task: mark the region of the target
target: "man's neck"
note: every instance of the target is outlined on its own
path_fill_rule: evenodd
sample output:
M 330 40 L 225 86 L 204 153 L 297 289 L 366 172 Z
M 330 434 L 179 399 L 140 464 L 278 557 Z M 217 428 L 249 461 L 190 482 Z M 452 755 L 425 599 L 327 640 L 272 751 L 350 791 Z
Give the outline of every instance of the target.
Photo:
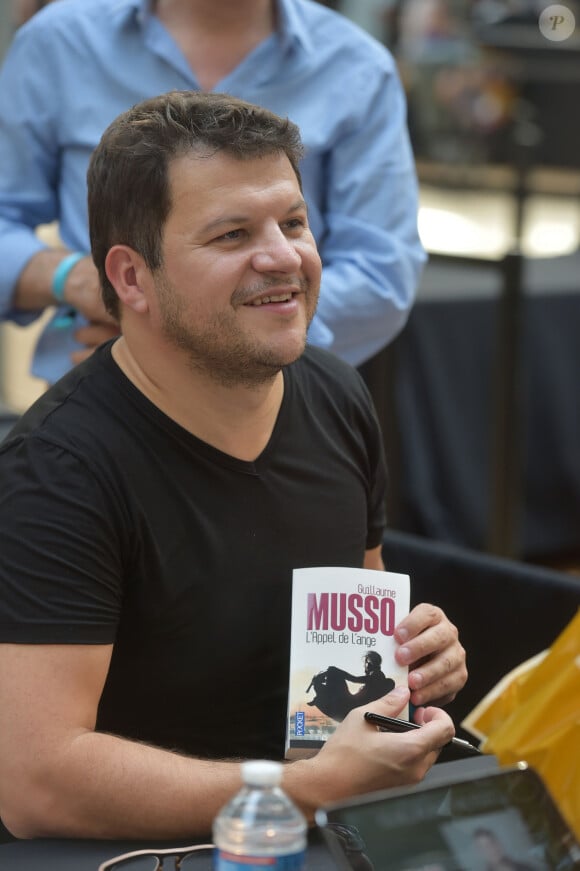
M 227 75 L 259 44 L 275 30 L 275 0 L 156 0 L 153 8 L 155 13 L 176 41 L 188 61 L 202 88 L 210 90 Z
M 118 366 L 132 383 L 160 410 L 185 429 L 203 441 L 229 455 L 248 462 L 254 461 L 263 451 L 269 442 L 282 402 L 284 390 L 283 372 L 278 372 L 271 380 L 254 385 L 243 384 L 231 386 L 218 383 L 208 375 L 193 370 L 170 353 L 161 355 L 155 362 L 150 356 L 133 354 L 125 338 L 121 337 L 113 346 L 112 355 Z
M 274 29 L 275 0 L 215 0 L 155 0 L 153 7 L 155 13 L 161 20 L 178 18 L 182 21 L 205 31 L 218 33 L 239 32 L 248 28 L 255 29 L 259 27 L 270 30 Z

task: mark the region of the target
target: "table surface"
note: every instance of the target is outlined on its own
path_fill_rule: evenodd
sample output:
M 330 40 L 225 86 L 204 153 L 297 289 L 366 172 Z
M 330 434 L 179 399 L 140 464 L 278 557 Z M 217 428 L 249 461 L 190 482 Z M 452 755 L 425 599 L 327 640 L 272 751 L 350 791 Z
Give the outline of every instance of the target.
M 149 846 L 159 848 L 187 844 L 183 841 L 148 844 L 135 841 L 114 841 L 38 839 L 29 841 L 18 841 L 0 845 L 0 871 L 69 871 L 97 871 L 99 864 L 105 860 L 135 849 L 142 849 Z M 334 871 L 335 865 L 318 832 L 314 830 L 310 833 L 307 860 L 307 871 Z M 199 871 L 213 871 L 212 853 L 203 851 L 198 854 L 194 860 Z M 166 863 L 166 869 L 173 871 L 173 866 Z

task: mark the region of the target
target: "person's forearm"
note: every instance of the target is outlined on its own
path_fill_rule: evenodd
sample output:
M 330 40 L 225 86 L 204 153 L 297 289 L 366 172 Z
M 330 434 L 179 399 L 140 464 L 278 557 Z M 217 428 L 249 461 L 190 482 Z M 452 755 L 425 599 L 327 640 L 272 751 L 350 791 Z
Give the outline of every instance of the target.
M 16 837 L 61 837 L 163 840 L 208 837 L 216 814 L 241 787 L 240 762 L 195 759 L 102 733 L 81 730 L 73 738 L 45 740 L 43 750 L 34 745 L 35 736 L 23 737 L 19 762 L 12 763 L 13 755 L 6 757 L 0 791 L 2 820 Z M 381 733 L 364 721 L 360 707 L 349 714 L 314 757 L 286 764 L 282 786 L 312 823 L 316 809 L 335 800 L 383 788 L 419 782 L 434 762 L 440 749 L 453 738 L 454 730 L 451 720 L 440 708 L 425 708 L 423 727 L 415 733 L 393 734 Z M 409 699 L 409 689 L 400 687 L 373 703 L 373 709 L 388 716 L 397 716 Z M 17 789 L 6 788 L 10 782 L 18 785 Z
M 13 294 L 13 307 L 25 311 L 30 311 L 42 309 L 58 303 L 52 292 L 52 283 L 55 270 L 59 264 L 70 252 L 63 249 L 50 249 L 37 252 L 28 262 L 21 273 Z
M 236 762 L 212 761 L 191 758 L 103 733 L 82 732 L 64 748 L 53 754 L 42 770 L 35 767 L 33 777 L 19 781 L 18 796 L 12 796 L 10 808 L 4 808 L 3 822 L 16 837 L 70 837 L 120 839 L 137 838 L 164 839 L 206 836 L 218 811 L 241 786 L 240 764 Z
M 49 305 L 64 304 L 75 309 L 90 323 L 104 325 L 113 329 L 112 335 L 118 333 L 118 323 L 106 312 L 101 295 L 97 271 L 90 255 L 82 255 L 74 252 L 68 263 L 63 263 L 65 273 L 58 276 L 60 288 L 60 299 L 56 298 L 54 292 L 55 273 L 59 265 L 70 257 L 71 252 L 63 249 L 52 249 L 39 252 L 32 257 L 23 270 L 18 280 L 13 299 L 13 307 L 24 311 L 42 309 Z M 98 338 L 97 344 L 110 337 L 108 333 Z
M 20 772 L 19 789 L 11 798 L 10 807 L 3 807 L 3 822 L 12 834 L 20 838 L 46 837 L 167 840 L 203 837 L 210 839 L 213 820 L 219 811 L 242 786 L 240 761 L 208 760 L 189 757 L 108 734 L 87 731 L 81 733 L 57 752 L 50 754 L 50 759 L 41 770 L 36 763 L 29 779 Z M 282 785 L 312 824 L 316 809 L 322 804 L 347 794 L 352 786 L 347 775 L 343 780 L 337 773 L 335 760 L 330 762 L 331 777 L 329 768 L 314 758 L 286 763 Z
M 385 268 L 383 255 L 372 263 L 372 252 L 365 251 L 358 259 L 366 257 L 369 270 L 367 274 L 354 262 L 345 257 L 335 259 L 323 269 L 321 291 L 315 318 L 310 329 L 309 340 L 326 348 L 354 366 L 361 365 L 396 337 L 405 324 L 414 298 L 416 281 L 415 272 L 421 271 L 416 262 L 401 255 L 399 262 L 390 269 Z M 319 337 L 321 325 L 324 329 L 323 336 L 331 336 L 330 341 Z M 389 244 L 385 239 L 384 252 Z M 353 243 L 351 250 L 357 248 Z

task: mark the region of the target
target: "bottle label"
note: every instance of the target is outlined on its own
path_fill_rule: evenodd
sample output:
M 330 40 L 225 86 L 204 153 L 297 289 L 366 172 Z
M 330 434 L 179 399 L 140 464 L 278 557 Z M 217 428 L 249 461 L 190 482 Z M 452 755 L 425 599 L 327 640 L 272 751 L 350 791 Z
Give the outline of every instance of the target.
M 271 856 L 259 856 L 239 855 L 224 850 L 216 849 L 214 867 L 216 871 L 251 871 L 255 869 L 266 871 L 302 871 L 305 865 L 306 850 L 285 855 Z

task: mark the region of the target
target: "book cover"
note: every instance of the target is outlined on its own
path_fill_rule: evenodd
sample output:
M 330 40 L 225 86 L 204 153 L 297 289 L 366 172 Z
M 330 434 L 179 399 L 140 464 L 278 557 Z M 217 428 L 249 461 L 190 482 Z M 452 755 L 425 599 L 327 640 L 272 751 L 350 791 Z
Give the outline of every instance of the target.
M 397 664 L 394 657 L 395 647 L 393 636 L 395 627 L 409 612 L 410 584 L 409 575 L 374 570 L 342 567 L 318 567 L 293 570 L 292 616 L 288 707 L 286 733 L 286 758 L 292 759 L 313 755 L 334 731 L 350 710 L 378 699 L 396 685 L 407 684 L 408 669 Z M 408 710 L 403 710 L 399 716 L 408 717 Z

